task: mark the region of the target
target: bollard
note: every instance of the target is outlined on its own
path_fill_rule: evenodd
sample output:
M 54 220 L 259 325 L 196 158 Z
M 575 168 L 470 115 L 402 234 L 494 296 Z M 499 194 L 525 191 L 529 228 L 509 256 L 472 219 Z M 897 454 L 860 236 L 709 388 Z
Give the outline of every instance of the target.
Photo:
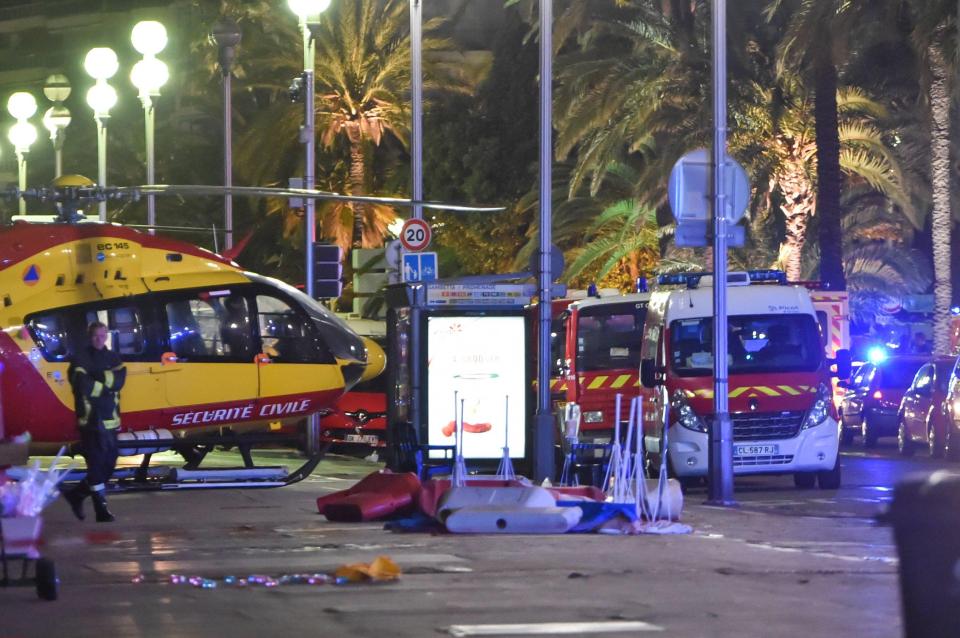
M 905 633 L 906 638 L 956 638 L 960 633 L 960 536 L 957 532 L 960 527 L 960 475 L 939 471 L 927 476 L 906 480 L 895 487 L 893 500 L 885 519 L 892 524 L 900 561 L 900 580 Z

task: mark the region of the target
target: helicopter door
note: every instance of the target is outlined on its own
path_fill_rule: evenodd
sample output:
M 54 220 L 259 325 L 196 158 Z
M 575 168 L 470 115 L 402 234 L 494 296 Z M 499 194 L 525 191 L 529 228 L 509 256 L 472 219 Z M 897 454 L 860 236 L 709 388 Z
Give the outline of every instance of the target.
M 188 292 L 164 300 L 161 314 L 166 320 L 168 337 L 167 348 L 155 372 L 164 379 L 166 403 L 171 425 L 175 427 L 201 427 L 256 420 L 255 407 L 258 391 L 258 379 L 254 358 L 251 302 L 238 292 L 227 290 Z
M 146 309 L 141 303 L 122 302 L 102 302 L 84 308 L 84 320 L 76 347 L 85 347 L 88 342 L 86 327 L 96 321 L 107 325 L 108 335 L 106 347 L 118 354 L 127 370 L 126 382 L 120 396 L 120 404 L 123 427 L 135 429 L 162 425 L 164 408 L 162 380 L 159 376 L 152 374 L 151 368 L 155 367 L 158 353 L 150 347 L 147 337 L 149 320 Z
M 339 394 L 343 387 L 343 378 L 338 366 L 305 313 L 291 302 L 278 296 L 261 294 L 256 297 L 257 317 L 261 350 L 259 355 L 260 407 L 258 411 L 263 418 L 278 420 L 295 417 L 314 411 L 321 405 L 328 405 L 333 399 L 332 394 Z

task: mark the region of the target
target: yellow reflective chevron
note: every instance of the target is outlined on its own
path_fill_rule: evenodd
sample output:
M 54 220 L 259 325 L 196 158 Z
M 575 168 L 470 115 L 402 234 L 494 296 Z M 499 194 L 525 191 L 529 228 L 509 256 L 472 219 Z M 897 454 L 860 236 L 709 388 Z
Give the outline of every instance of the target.
M 730 398 L 735 398 L 743 396 L 751 397 L 766 396 L 771 397 L 796 396 L 815 391 L 811 386 L 799 385 L 801 386 L 780 385 L 775 386 L 739 386 L 730 390 L 728 396 Z M 712 399 L 714 395 L 712 389 L 698 389 L 696 390 L 684 389 L 685 395 L 689 398 L 699 397 L 700 398 Z
M 628 375 L 621 375 L 616 378 L 611 384 L 611 388 L 619 388 L 625 385 L 630 379 L 632 375 L 626 374 Z
M 608 377 L 605 375 L 599 375 L 593 379 L 588 386 L 587 389 L 598 389 L 602 387 Z

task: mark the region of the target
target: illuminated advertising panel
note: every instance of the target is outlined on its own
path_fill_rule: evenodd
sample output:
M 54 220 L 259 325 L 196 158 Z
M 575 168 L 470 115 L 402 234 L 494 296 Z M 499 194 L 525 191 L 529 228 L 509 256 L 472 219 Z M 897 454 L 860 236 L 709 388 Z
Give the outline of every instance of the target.
M 507 433 L 511 458 L 522 458 L 525 452 L 526 384 L 525 379 L 526 357 L 526 334 L 523 316 L 432 316 L 427 319 L 428 345 L 428 442 L 432 445 L 454 445 L 456 416 L 463 400 L 463 458 L 490 459 L 501 457 Z M 509 396 L 509 428 L 506 432 L 507 402 Z

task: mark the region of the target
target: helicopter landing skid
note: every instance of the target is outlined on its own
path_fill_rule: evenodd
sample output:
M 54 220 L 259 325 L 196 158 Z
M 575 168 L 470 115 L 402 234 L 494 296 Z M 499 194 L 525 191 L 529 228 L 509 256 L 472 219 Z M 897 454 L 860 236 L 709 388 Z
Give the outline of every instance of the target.
M 253 463 L 250 451 L 251 441 L 238 442 L 237 446 L 244 461 L 244 467 L 226 467 L 202 469 L 198 466 L 208 452 L 224 441 L 207 441 L 198 439 L 190 441 L 189 447 L 173 444 L 173 449 L 182 455 L 187 462 L 183 467 L 150 466 L 153 453 L 144 449 L 152 447 L 170 449 L 170 442 L 149 442 L 139 441 L 126 446 L 122 442 L 119 447 L 135 447 L 143 457 L 139 466 L 117 468 L 107 488 L 112 492 L 199 489 L 252 488 L 266 488 L 281 487 L 297 483 L 311 474 L 324 457 L 330 446 L 326 444 L 309 457 L 294 471 L 289 472 L 286 466 L 258 466 Z M 65 475 L 64 484 L 82 480 L 86 473 L 82 470 L 74 470 Z

